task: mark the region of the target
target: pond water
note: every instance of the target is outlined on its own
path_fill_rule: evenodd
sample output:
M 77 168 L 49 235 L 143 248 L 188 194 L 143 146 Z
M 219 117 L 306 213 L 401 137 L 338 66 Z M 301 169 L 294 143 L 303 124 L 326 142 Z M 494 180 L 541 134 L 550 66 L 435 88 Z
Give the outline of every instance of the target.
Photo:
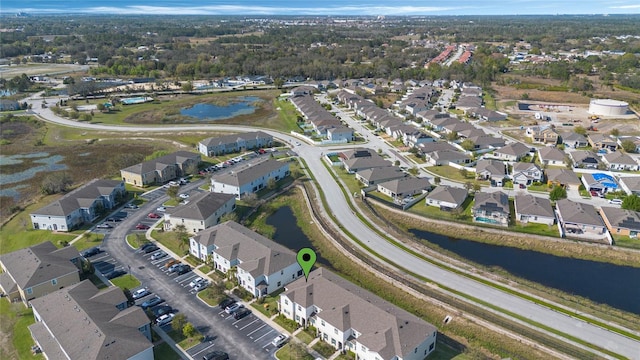
M 225 106 L 221 106 L 205 103 L 197 104 L 189 108 L 184 108 L 180 110 L 181 115 L 197 118 L 199 120 L 215 120 L 226 119 L 241 115 L 251 114 L 255 112 L 254 102 L 262 100 L 258 97 L 246 96 L 236 98 L 229 104 Z
M 518 277 L 572 294 L 587 298 L 597 303 L 601 303 L 636 314 L 640 314 L 640 268 L 555 256 L 539 252 L 452 238 L 424 231 L 412 229 L 411 231 L 416 237 L 437 245 L 466 259 L 485 266 L 499 267 Z
M 266 223 L 276 228 L 273 238 L 274 241 L 288 248 L 297 253 L 302 248 L 308 247 L 313 248 L 312 243 L 297 224 L 296 219 L 290 207 L 288 205 L 280 208 L 266 219 Z M 324 259 L 318 251 L 316 251 L 317 257 L 317 263 L 331 269 L 331 264 Z
M 18 164 L 23 162 L 23 159 L 35 159 L 31 161 L 35 164 L 26 170 L 20 172 L 8 174 L 0 168 L 0 172 L 2 175 L 0 178 L 0 185 L 4 185 L 21 182 L 32 178 L 37 174 L 41 172 L 48 172 L 68 169 L 65 164 L 61 164 L 59 163 L 65 159 L 62 155 L 57 155 L 49 156 L 50 153 L 42 152 L 23 155 L 0 156 L 0 166 L 5 165 Z

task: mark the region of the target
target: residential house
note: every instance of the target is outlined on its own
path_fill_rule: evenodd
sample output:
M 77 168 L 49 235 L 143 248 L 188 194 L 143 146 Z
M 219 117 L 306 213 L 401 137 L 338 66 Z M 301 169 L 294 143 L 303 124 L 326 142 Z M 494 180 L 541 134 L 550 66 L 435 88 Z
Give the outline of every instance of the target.
M 607 192 L 614 191 L 618 191 L 618 185 L 615 179 L 611 176 L 607 174 L 603 173 L 586 173 L 582 175 L 581 180 L 587 191 L 594 191 L 603 194 Z
M 640 177 L 634 176 L 630 177 L 620 177 L 619 182 L 620 185 L 622 189 L 623 190 L 629 195 L 633 194 L 638 195 L 640 196 Z
M 607 238 L 608 235 L 606 227 L 602 219 L 597 212 L 594 206 L 584 203 L 574 202 L 568 199 L 561 199 L 556 202 L 558 220 L 562 230 L 561 235 L 571 237 L 581 238 L 589 240 L 601 240 Z
M 587 150 L 578 150 L 570 153 L 569 155 L 572 160 L 575 167 L 597 169 L 600 162 L 599 158 L 594 152 Z
M 534 182 L 541 182 L 543 179 L 543 172 L 537 165 L 533 163 L 528 163 L 518 162 L 513 164 L 512 172 L 511 176 L 514 185 L 519 184 L 530 185 Z
M 345 126 L 338 126 L 328 129 L 327 130 L 327 136 L 328 140 L 336 142 L 342 142 L 340 141 L 350 142 L 355 139 L 353 129 Z
M 431 185 L 426 178 L 408 177 L 402 177 L 377 184 L 377 190 L 386 195 L 394 199 L 401 199 L 425 192 L 431 188 Z
M 265 132 L 259 131 L 255 132 L 251 132 L 208 138 L 203 140 L 198 143 L 198 149 L 201 154 L 211 157 L 246 150 L 255 149 L 272 146 L 273 142 L 273 137 Z
M 525 133 L 527 137 L 531 138 L 534 143 L 539 143 L 547 145 L 550 144 L 554 145 L 557 144 L 559 136 L 554 129 L 549 126 L 532 126 L 527 128 Z
M 430 164 L 438 166 L 442 165 L 459 164 L 467 164 L 471 163 L 471 157 L 465 153 L 455 150 L 456 151 L 446 150 L 439 150 L 429 153 L 425 153 L 425 160 Z
M 477 118 L 481 120 L 488 121 L 499 121 L 506 120 L 507 114 L 491 110 L 481 107 L 477 107 L 473 108 L 466 108 L 465 113 L 472 117 Z
M 480 180 L 489 180 L 493 186 L 501 187 L 505 178 L 507 177 L 505 165 L 502 161 L 483 159 L 477 162 L 476 167 L 476 177 Z
M 472 135 L 467 138 L 474 144 L 474 150 L 491 149 L 500 148 L 504 146 L 505 142 L 503 139 L 492 136 L 493 135 L 484 134 L 482 135 Z
M 392 166 L 391 162 L 387 161 L 374 151 L 370 149 L 359 149 L 357 150 L 350 150 L 342 152 L 339 155 L 346 170 L 350 173 L 356 173 L 362 170 L 380 167 L 385 167 Z
M 220 173 L 211 177 L 211 184 L 210 191 L 219 193 L 234 194 L 239 199 L 267 187 L 270 181 L 278 181 L 290 175 L 289 163 L 279 161 L 272 159 L 258 159 L 255 161 L 248 161 L 237 167 L 233 170 Z
M 236 194 L 209 192 L 203 192 L 189 198 L 187 203 L 172 208 L 168 208 L 164 215 L 164 230 L 169 231 L 174 229 L 180 225 L 184 226 L 187 232 L 194 234 L 200 231 L 218 224 L 225 215 L 234 211 L 236 207 Z
M 546 169 L 546 173 L 547 183 L 550 185 L 556 185 L 561 186 L 566 188 L 571 187 L 577 189 L 581 183 L 580 179 L 577 176 L 572 170 L 560 168 L 554 168 L 552 169 Z
M 201 160 L 201 155 L 186 151 L 180 151 L 140 163 L 120 170 L 123 181 L 130 184 L 140 187 L 155 184 L 163 184 L 182 176 L 190 171 L 195 171 Z
M 466 130 L 472 130 L 477 128 L 471 124 L 463 121 L 457 120 L 456 121 L 449 124 L 447 124 L 443 126 L 444 130 L 443 131 L 447 134 L 458 134 Z
M 367 187 L 391 180 L 407 177 L 407 174 L 397 167 L 393 166 L 389 166 L 387 167 L 382 167 L 372 168 L 361 170 L 356 173 L 356 179 L 362 183 Z
M 589 143 L 586 137 L 580 134 L 573 132 L 569 133 L 565 133 L 561 134 L 562 143 L 569 147 L 574 149 L 588 146 Z
M 442 210 L 448 210 L 446 211 L 457 209 L 463 204 L 468 195 L 467 189 L 443 185 L 439 185 L 426 196 L 426 205 L 438 207 Z
M 36 322 L 28 327 L 35 342 L 47 359 L 110 359 L 153 360 L 154 356 L 150 321 L 143 309 L 137 306 L 127 307 L 127 299 L 122 290 L 113 286 L 101 291 L 87 279 L 79 283 L 66 287 L 30 302 Z
M 79 268 L 80 270 L 81 257 L 78 251 L 72 246 L 65 247 L 58 249 L 52 242 L 48 241 L 33 246 L 5 254 L 0 257 L 0 265 L 3 271 L 0 275 L 0 285 L 3 293 L 12 301 L 21 301 L 26 305 L 31 300 L 53 292 L 61 288 L 70 286 L 80 281 Z
M 598 133 L 591 133 L 586 137 L 589 143 L 593 149 L 605 149 L 609 151 L 615 151 L 618 145 L 616 140 L 608 136 Z
M 358 359 L 377 360 L 422 360 L 435 350 L 437 331 L 436 327 L 400 308 L 324 269 L 316 269 L 310 273 L 307 280 L 300 279 L 286 286 L 286 290 L 280 295 L 279 304 L 280 313 L 304 327 L 312 326 L 316 329 L 318 338 L 340 351 L 352 351 Z
M 614 235 L 624 236 L 628 236 L 632 238 L 637 238 L 640 231 L 640 212 L 613 207 L 602 206 L 600 210 L 600 214 L 609 232 Z
M 602 156 L 602 160 L 604 164 L 606 164 L 609 170 L 618 171 L 637 171 L 640 169 L 640 165 L 630 156 L 628 154 L 621 151 L 615 151 Z
M 14 100 L 0 99 L 0 111 L 13 111 L 20 110 L 21 108 L 20 104 L 16 101 Z
M 403 134 L 403 142 L 406 146 L 411 147 L 416 147 L 422 144 L 430 142 L 435 142 L 435 139 L 421 131 L 415 129 L 414 131 Z
M 239 285 L 256 297 L 264 296 L 280 289 L 287 284 L 302 276 L 303 272 L 297 261 L 295 253 L 281 245 L 233 221 L 228 221 L 202 231 L 190 239 L 190 254 L 202 260 L 212 260 L 215 269 L 225 274 L 235 268 Z
M 515 142 L 500 148 L 494 152 L 494 156 L 501 160 L 514 162 L 519 161 L 526 156 L 530 155 L 531 151 L 531 148 L 519 142 Z
M 50 230 L 57 231 L 70 231 L 80 226 L 85 223 L 90 223 L 94 221 L 107 210 L 115 207 L 126 198 L 126 192 L 124 182 L 118 180 L 98 179 L 94 179 L 86 184 L 66 194 L 60 198 L 37 210 L 30 214 L 31 221 L 34 229 Z
M 474 203 L 472 207 L 472 214 L 474 222 L 496 225 L 507 227 L 509 223 L 510 210 L 508 196 L 504 192 L 499 191 L 490 193 L 478 192 L 475 194 Z
M 543 165 L 556 166 L 565 166 L 565 160 L 566 154 L 562 151 L 554 147 L 550 147 L 546 146 L 548 147 L 543 147 L 538 149 L 538 157 L 540 161 Z
M 535 196 L 528 194 L 521 195 L 515 195 L 514 202 L 516 221 L 523 223 L 534 223 L 545 224 L 550 226 L 554 224 L 556 220 L 555 213 L 552 207 L 549 199 Z

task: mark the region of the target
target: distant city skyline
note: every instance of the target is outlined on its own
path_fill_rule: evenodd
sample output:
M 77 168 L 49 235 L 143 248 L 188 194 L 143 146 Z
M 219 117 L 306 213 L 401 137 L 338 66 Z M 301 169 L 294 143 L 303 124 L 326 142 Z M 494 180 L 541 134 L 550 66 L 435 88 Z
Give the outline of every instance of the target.
M 78 1 L 42 0 L 3 0 L 0 6 L 0 15 L 10 15 L 20 12 L 35 14 L 103 14 L 140 15 L 246 15 L 250 16 L 271 15 L 336 15 L 400 16 L 423 15 L 545 15 L 568 14 L 640 14 L 640 0 L 570 0 L 562 1 L 540 0 L 454 0 L 438 2 L 434 1 L 394 0 L 355 0 L 349 1 L 339 0 L 309 1 L 277 0 L 253 0 L 223 1 L 189 0 L 185 1 L 167 0 L 112 0 L 107 2 L 95 0 Z

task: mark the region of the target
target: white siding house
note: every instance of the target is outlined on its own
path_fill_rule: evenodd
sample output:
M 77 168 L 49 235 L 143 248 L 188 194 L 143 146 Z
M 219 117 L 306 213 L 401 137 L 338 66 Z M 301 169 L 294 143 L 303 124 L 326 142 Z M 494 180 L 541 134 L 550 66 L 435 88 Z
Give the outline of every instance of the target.
M 237 169 L 233 171 L 228 171 L 212 177 L 210 191 L 220 193 L 233 194 L 239 199 L 249 194 L 254 193 L 266 187 L 270 179 L 274 179 L 274 181 L 278 181 L 290 175 L 289 164 L 286 162 L 282 162 L 272 159 L 268 159 L 257 162 L 247 162 Z

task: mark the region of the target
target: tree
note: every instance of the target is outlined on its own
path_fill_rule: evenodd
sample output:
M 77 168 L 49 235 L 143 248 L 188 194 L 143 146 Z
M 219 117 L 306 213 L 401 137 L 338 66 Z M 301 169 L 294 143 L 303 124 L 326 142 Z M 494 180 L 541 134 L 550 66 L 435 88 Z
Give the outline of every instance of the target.
M 42 180 L 41 187 L 41 192 L 46 195 L 54 194 L 58 193 L 65 192 L 73 182 L 71 176 L 67 172 L 61 171 L 63 172 L 55 172 L 48 175 Z
M 179 242 L 179 245 L 182 250 L 186 246 L 188 246 L 189 240 L 189 235 L 186 228 L 184 224 L 180 224 L 176 226 L 175 226 L 174 230 L 176 238 Z
M 198 171 L 198 166 L 196 163 L 192 162 L 186 165 L 184 169 L 185 174 L 191 175 L 195 175 Z
M 619 129 L 615 128 L 614 128 L 610 131 L 610 135 L 615 136 L 613 137 L 618 137 L 619 135 Z
M 269 190 L 273 190 L 276 189 L 277 185 L 277 183 L 275 179 L 274 178 L 270 178 L 267 182 L 267 187 Z
M 170 198 L 175 200 L 178 196 L 179 191 L 179 187 L 177 186 L 171 186 L 167 189 L 166 193 Z
M 194 325 L 192 323 L 188 322 L 187 322 L 182 329 L 183 335 L 188 338 L 195 336 L 198 332 Z
M 135 300 L 134 300 L 131 292 L 127 287 L 123 288 L 123 292 L 125 296 L 127 299 L 127 303 L 129 306 L 133 306 L 131 305 L 135 304 Z
M 640 196 L 636 195 L 637 194 L 632 194 L 632 195 L 625 197 L 622 203 L 621 208 L 623 209 L 635 211 L 640 211 Z
M 399 160 L 395 160 L 394 162 L 394 166 L 400 166 L 400 161 Z
M 233 212 L 231 212 L 222 216 L 220 221 L 223 222 L 232 221 L 237 222 L 239 221 L 239 217 L 237 213 Z
M 187 323 L 187 319 L 185 314 L 184 316 L 184 313 L 179 313 L 174 316 L 174 317 L 172 321 L 172 325 L 171 326 L 173 330 L 180 332 L 182 331 Z
M 97 110 L 103 112 L 106 108 L 106 106 L 102 103 L 98 103 L 97 106 Z
M 574 128 L 574 132 L 578 134 L 583 135 L 583 136 L 587 134 L 587 130 L 582 126 L 579 125 Z
M 627 139 L 621 142 L 621 146 L 624 150 L 625 151 L 629 153 L 635 153 L 637 148 L 635 143 L 631 140 Z
M 465 182 L 464 186 L 467 191 L 468 191 L 472 190 L 474 186 L 472 182 L 470 181 L 466 181 L 468 182 Z
M 457 140 L 458 136 L 458 133 L 455 131 L 454 131 L 446 135 L 447 140 L 452 141 L 453 141 Z
M 181 89 L 185 92 L 189 92 L 193 91 L 193 84 L 189 81 L 188 81 L 183 84 L 182 83 Z
M 567 191 L 564 187 L 557 185 L 555 185 L 552 189 L 549 195 L 550 200 L 555 201 L 567 198 Z
M 471 151 L 475 149 L 475 145 L 473 141 L 469 139 L 465 139 L 460 145 L 464 150 Z
M 462 177 L 466 179 L 468 176 L 468 170 L 465 168 L 461 168 L 459 171 L 459 172 Z
M 284 83 L 284 79 L 280 78 L 276 78 L 275 80 L 274 78 L 274 85 L 277 89 L 281 89 L 283 87 Z
M 434 180 L 434 184 L 439 185 L 441 182 L 441 178 L 439 176 L 435 176 L 437 177 L 434 177 L 433 182 Z
M 253 207 L 257 205 L 258 199 L 257 195 L 255 193 L 251 193 L 246 195 L 241 199 L 244 201 L 250 206 Z

